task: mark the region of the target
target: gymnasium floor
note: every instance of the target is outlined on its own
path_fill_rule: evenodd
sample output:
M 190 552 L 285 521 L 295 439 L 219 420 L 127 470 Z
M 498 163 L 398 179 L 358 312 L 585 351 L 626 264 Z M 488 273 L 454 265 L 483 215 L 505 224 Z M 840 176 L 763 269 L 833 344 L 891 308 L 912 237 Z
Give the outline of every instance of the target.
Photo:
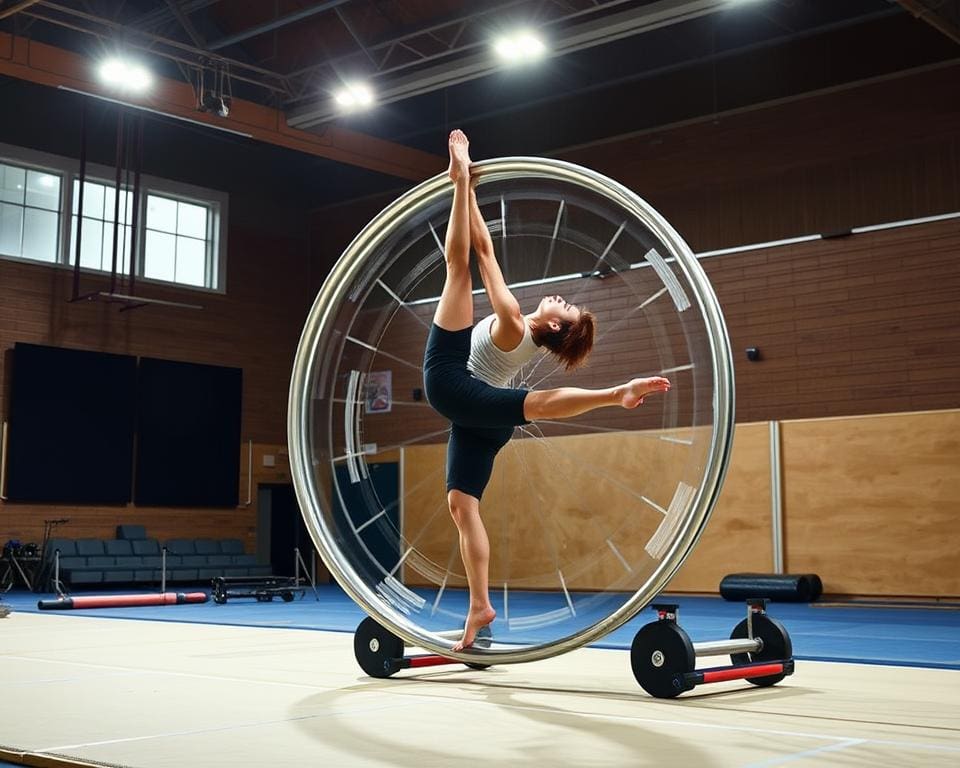
M 0 724 L 0 757 L 21 765 L 209 766 L 427 766 L 492 765 L 863 766 L 960 765 L 960 612 L 955 605 L 934 608 L 771 605 L 771 612 L 789 628 L 798 661 L 796 674 L 774 687 L 761 689 L 737 681 L 704 686 L 671 701 L 647 697 L 633 678 L 625 649 L 637 628 L 654 617 L 651 612 L 605 639 L 604 647 L 591 647 L 541 662 L 475 671 L 456 666 L 402 672 L 387 681 L 368 678 L 356 667 L 350 634 L 363 615 L 336 587 L 322 587 L 319 602 L 312 595 L 290 604 L 232 600 L 227 604 L 41 613 L 36 610 L 37 595 L 13 592 L 3 598 L 15 611 L 0 623 L 0 669 L 4 702 Z M 715 598 L 679 598 L 681 623 L 695 641 L 724 638 L 742 617 L 743 607 Z M 700 659 L 698 668 L 725 661 Z

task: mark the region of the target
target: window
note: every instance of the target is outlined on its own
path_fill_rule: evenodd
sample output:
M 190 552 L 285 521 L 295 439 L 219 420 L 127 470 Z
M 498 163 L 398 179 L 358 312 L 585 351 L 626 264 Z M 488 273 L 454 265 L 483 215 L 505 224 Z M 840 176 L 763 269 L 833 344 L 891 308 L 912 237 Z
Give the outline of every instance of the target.
M 212 273 L 210 256 L 213 250 L 212 227 L 213 212 L 210 206 L 189 202 L 155 194 L 147 194 L 147 205 L 143 273 L 145 277 L 190 285 L 210 287 Z
M 132 255 L 136 253 L 135 270 L 138 277 L 202 289 L 223 290 L 227 195 L 216 191 L 145 176 L 141 177 L 137 216 L 137 232 L 133 232 L 134 206 L 132 186 L 123 186 L 118 201 L 113 172 L 108 168 L 88 163 L 83 188 L 82 213 L 80 209 L 80 184 L 75 161 L 0 144 L 0 257 L 13 258 L 73 266 L 76 260 L 78 221 L 82 221 L 79 248 L 80 267 L 86 270 L 112 272 L 114 261 L 114 235 L 116 229 L 117 271 L 122 276 L 130 273 Z M 69 209 L 70 217 L 60 215 Z
M 81 267 L 110 272 L 113 267 L 114 218 L 117 207 L 117 199 L 115 186 L 105 183 L 85 181 L 83 189 L 83 216 L 81 234 L 80 263 Z M 117 271 L 123 274 L 129 274 L 130 237 L 132 213 L 132 191 L 125 190 L 121 193 L 117 219 L 121 225 L 117 228 Z M 67 257 L 67 264 L 74 265 L 76 257 L 76 240 L 80 185 L 78 179 L 74 179 L 72 187 L 72 207 L 70 245 Z
M 61 176 L 56 173 L 0 162 L 0 254 L 27 259 L 54 263 L 58 261 L 59 230 L 61 198 Z

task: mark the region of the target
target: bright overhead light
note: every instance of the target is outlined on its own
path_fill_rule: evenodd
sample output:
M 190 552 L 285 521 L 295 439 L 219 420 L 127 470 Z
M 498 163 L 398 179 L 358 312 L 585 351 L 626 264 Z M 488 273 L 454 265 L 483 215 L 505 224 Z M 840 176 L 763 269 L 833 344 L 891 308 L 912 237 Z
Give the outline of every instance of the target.
M 39 184 L 43 187 L 47 188 L 51 188 L 54 186 L 55 180 L 53 176 L 47 175 L 42 175 L 39 179 Z
M 147 69 L 138 63 L 118 58 L 109 58 L 102 63 L 99 68 L 99 75 L 102 81 L 111 86 L 126 90 L 138 92 L 146 89 L 152 84 L 153 78 Z
M 529 59 L 537 58 L 543 54 L 545 50 L 544 43 L 537 37 L 529 32 L 523 32 L 517 38 L 517 44 L 521 51 L 523 56 Z
M 340 106 L 346 109 L 365 108 L 372 106 L 374 102 L 374 95 L 372 89 L 365 84 L 357 82 L 349 83 L 334 93 L 334 99 Z
M 495 40 L 493 48 L 499 57 L 509 63 L 529 62 L 539 58 L 547 51 L 544 43 L 539 37 L 529 30 L 521 30 L 510 35 L 504 35 Z

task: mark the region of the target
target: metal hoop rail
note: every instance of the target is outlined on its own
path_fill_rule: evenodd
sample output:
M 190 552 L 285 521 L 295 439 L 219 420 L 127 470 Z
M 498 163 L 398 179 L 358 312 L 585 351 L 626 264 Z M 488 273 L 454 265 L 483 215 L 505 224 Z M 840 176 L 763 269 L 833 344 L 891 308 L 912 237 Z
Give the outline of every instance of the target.
M 714 292 L 690 248 L 664 218 L 633 192 L 595 171 L 553 159 L 516 157 L 489 160 L 474 165 L 479 187 L 514 180 L 584 191 L 603 199 L 656 240 L 657 263 L 651 263 L 672 295 L 678 280 L 683 282 L 683 294 L 702 319 L 705 350 L 695 362 L 701 370 L 708 368 L 712 383 L 709 413 L 699 425 L 710 431 L 699 487 L 691 490 L 679 523 L 668 535 L 661 558 L 645 582 L 619 608 L 571 634 L 538 644 L 452 651 L 454 640 L 420 626 L 403 608 L 385 600 L 355 554 L 344 552 L 329 519 L 330 490 L 317 467 L 317 449 L 326 432 L 343 427 L 351 433 L 359 416 L 347 406 L 341 420 L 322 404 L 334 401 L 333 389 L 339 384 L 332 377 L 350 331 L 339 318 L 343 309 L 358 302 L 358 285 L 373 283 L 392 266 L 384 250 L 386 239 L 414 223 L 423 224 L 423 212 L 441 204 L 452 192 L 447 175 L 437 175 L 406 193 L 378 214 L 346 249 L 324 283 L 308 315 L 295 357 L 289 394 L 288 427 L 291 473 L 306 526 L 323 560 L 337 582 L 371 617 L 409 644 L 458 661 L 491 664 L 527 662 L 552 657 L 596 641 L 634 617 L 668 584 L 701 535 L 720 492 L 732 444 L 734 413 L 733 367 L 727 331 Z M 356 381 L 350 381 L 346 401 L 356 401 Z M 348 443 L 362 455 L 357 435 L 348 434 Z M 364 471 L 350 460 L 351 475 Z

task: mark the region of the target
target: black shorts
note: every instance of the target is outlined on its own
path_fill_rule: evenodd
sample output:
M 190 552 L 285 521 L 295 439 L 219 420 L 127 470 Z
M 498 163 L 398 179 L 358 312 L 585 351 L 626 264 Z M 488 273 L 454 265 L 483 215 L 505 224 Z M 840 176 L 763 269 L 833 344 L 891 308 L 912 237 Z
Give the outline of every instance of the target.
M 452 422 L 447 454 L 447 490 L 458 490 L 480 499 L 491 475 L 496 455 L 512 436 L 514 427 L 529 423 L 524 417 L 523 406 L 528 390 L 494 387 L 472 376 L 467 368 L 471 342 L 472 327 L 457 331 L 447 331 L 433 324 L 427 342 L 424 358 L 424 383 L 427 400 L 436 411 Z

